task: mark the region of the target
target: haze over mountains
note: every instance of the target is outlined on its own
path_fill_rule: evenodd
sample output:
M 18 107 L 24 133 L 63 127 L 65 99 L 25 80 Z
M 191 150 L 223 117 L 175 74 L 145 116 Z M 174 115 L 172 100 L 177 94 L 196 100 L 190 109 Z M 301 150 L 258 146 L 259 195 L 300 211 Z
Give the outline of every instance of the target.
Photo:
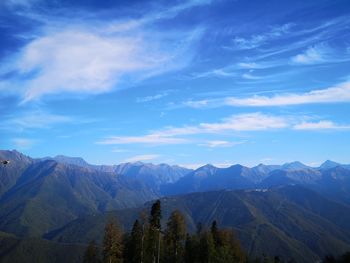
M 198 221 L 208 225 L 214 218 L 222 226 L 235 228 L 246 251 L 253 255 L 260 255 L 264 253 L 292 258 L 302 262 L 305 255 L 314 261 L 329 253 L 340 254 L 350 249 L 350 166 L 326 160 L 320 167 L 310 167 L 299 162 L 294 162 L 281 165 L 266 165 L 262 164 L 249 168 L 238 164 L 225 168 L 219 168 L 209 164 L 194 170 L 172 165 L 162 164 L 158 165 L 138 162 L 115 165 L 92 165 L 79 158 L 60 156 L 34 159 L 15 151 L 0 151 L 0 159 L 11 160 L 8 165 L 0 167 L 0 242 L 17 244 L 10 249 L 0 251 L 0 258 L 13 258 L 20 246 L 28 246 L 27 238 L 35 238 L 37 243 L 47 248 L 47 254 L 56 253 L 64 244 L 69 243 L 84 245 L 92 239 L 101 240 L 101 233 L 105 223 L 110 216 L 117 218 L 128 230 L 140 211 L 149 206 L 152 200 L 161 198 L 164 209 L 164 221 L 173 209 L 179 209 L 184 213 L 188 227 L 193 231 Z M 269 246 L 266 245 L 266 238 L 271 241 Z M 82 249 L 77 249 L 77 254 L 81 253 Z M 79 254 L 71 257 L 77 259 Z

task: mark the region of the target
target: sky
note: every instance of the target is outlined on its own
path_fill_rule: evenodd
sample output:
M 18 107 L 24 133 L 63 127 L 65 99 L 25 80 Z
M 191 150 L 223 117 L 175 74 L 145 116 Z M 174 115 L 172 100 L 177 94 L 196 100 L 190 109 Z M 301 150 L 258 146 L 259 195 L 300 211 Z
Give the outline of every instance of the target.
M 0 7 L 0 148 L 17 150 L 33 157 L 64 155 L 82 157 L 92 164 L 112 164 L 137 161 L 176 164 L 194 168 L 209 163 L 222 167 L 238 163 L 249 166 L 260 164 L 279 164 L 297 160 L 316 167 L 327 159 L 350 164 L 350 2 L 346 0 L 283 1 L 237 0 L 138 1 L 60 0 L 1 0 Z

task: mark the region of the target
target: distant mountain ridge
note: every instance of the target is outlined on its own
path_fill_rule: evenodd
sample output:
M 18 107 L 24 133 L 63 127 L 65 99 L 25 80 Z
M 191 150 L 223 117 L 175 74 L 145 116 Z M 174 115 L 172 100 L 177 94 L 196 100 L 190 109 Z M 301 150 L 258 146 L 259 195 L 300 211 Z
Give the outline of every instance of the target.
M 330 252 L 341 253 L 350 248 L 350 207 L 350 166 L 326 160 L 320 167 L 311 167 L 298 162 L 287 163 L 282 165 L 268 165 L 260 164 L 251 168 L 237 164 L 226 168 L 219 168 L 209 164 L 194 170 L 172 165 L 143 163 L 139 162 L 114 165 L 92 165 L 78 157 L 59 156 L 34 159 L 24 155 L 17 151 L 0 151 L 0 159 L 10 160 L 9 164 L 0 166 L 0 234 L 0 241 L 19 244 L 16 249 L 23 250 L 31 246 L 28 237 L 39 238 L 44 236 L 54 241 L 85 243 L 96 237 L 96 229 L 101 233 L 108 215 L 120 215 L 123 223 L 128 229 L 141 210 L 150 206 L 150 201 L 162 197 L 166 218 L 172 210 L 179 209 L 183 212 L 190 228 L 194 230 L 196 223 L 201 222 L 208 224 L 215 219 L 224 227 L 234 227 L 239 234 L 244 246 L 249 253 L 260 255 L 264 252 L 273 255 L 282 255 L 302 260 L 303 255 L 318 261 L 322 254 Z M 38 240 L 33 243 L 46 247 L 45 254 L 55 253 L 54 243 Z M 56 246 L 59 251 L 63 246 Z
M 90 164 L 80 157 L 71 157 L 60 155 L 52 158 L 50 157 L 46 157 L 39 160 L 53 160 L 60 163 L 74 165 L 86 168 L 94 169 L 98 171 L 104 172 L 115 173 L 119 175 L 124 175 L 137 180 L 143 180 L 148 183 L 152 186 L 158 188 L 160 184 L 169 183 L 173 183 L 186 174 L 193 170 L 189 169 L 175 165 L 161 164 L 156 164 L 139 162 L 135 162 L 123 163 L 115 165 L 94 165 Z
M 297 162 L 280 165 L 260 165 L 250 168 L 238 164 L 225 168 L 219 168 L 209 164 L 194 170 L 172 165 L 162 164 L 158 165 L 138 162 L 115 165 L 92 165 L 78 157 L 68 157 L 60 155 L 52 158 L 33 159 L 16 151 L 0 151 L 0 159 L 10 159 L 9 165 L 0 167 L 0 231 L 10 232 L 20 236 L 33 236 L 40 235 L 60 226 L 82 215 L 93 213 L 138 206 L 157 197 L 219 190 L 225 190 L 266 188 L 294 184 L 299 184 L 319 192 L 332 199 L 350 204 L 350 170 L 347 166 L 328 161 L 319 167 L 313 168 Z M 43 217 L 36 217 L 36 213 L 41 213 Z
M 165 166 L 174 168 L 178 168 L 186 172 L 197 170 L 208 169 L 226 169 L 236 165 L 238 165 L 263 173 L 268 173 L 274 170 L 301 170 L 306 169 L 317 170 L 334 168 L 338 166 L 348 169 L 350 169 L 350 164 L 343 164 L 335 162 L 331 160 L 327 160 L 317 167 L 311 166 L 306 165 L 299 161 L 288 162 L 281 165 L 268 165 L 261 163 L 257 165 L 252 167 L 248 167 L 238 164 L 234 164 L 228 167 L 224 168 L 220 168 L 213 165 L 209 163 L 194 170 L 176 165 L 169 165 L 164 163 L 160 164 L 144 163 L 140 161 L 126 163 L 122 163 L 114 165 L 96 165 L 90 164 L 80 157 L 71 157 L 62 155 L 58 155 L 54 157 L 49 157 L 39 158 L 36 160 L 48 160 L 46 159 L 54 160 L 61 163 L 77 165 L 78 166 L 87 167 L 111 172 L 112 171 L 117 171 L 121 174 L 124 174 L 121 171 L 125 170 L 125 167 L 132 166 L 159 166 L 157 167 Z M 10 151 L 0 151 L 1 152 L 12 152 Z M 14 152 L 20 153 L 15 150 Z

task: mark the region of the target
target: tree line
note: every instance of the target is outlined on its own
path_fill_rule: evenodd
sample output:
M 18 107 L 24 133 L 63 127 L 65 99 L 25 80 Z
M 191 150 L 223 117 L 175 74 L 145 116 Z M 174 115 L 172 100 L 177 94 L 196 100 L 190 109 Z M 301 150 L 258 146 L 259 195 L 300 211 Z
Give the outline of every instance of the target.
M 260 258 L 250 258 L 242 249 L 239 241 L 232 230 L 228 229 L 220 229 L 214 219 L 209 229 L 199 222 L 195 233 L 191 234 L 187 231 L 185 219 L 183 215 L 180 211 L 176 210 L 172 212 L 167 221 L 165 229 L 162 229 L 161 220 L 162 216 L 161 211 L 161 203 L 158 199 L 152 206 L 148 216 L 144 213 L 140 215 L 140 218 L 135 220 L 131 232 L 125 234 L 117 222 L 108 222 L 105 227 L 103 242 L 101 246 L 98 246 L 95 241 L 90 242 L 85 252 L 83 259 L 83 263 L 284 263 L 295 263 L 294 259 L 284 260 L 280 256 L 271 257 L 264 255 Z M 322 263 L 350 263 L 350 251 L 337 258 L 330 255 L 324 257 Z
M 101 248 L 93 241 L 88 245 L 83 259 L 83 263 L 176 263 L 235 263 L 246 262 L 246 256 L 237 238 L 232 230 L 219 228 L 216 221 L 213 221 L 209 229 L 198 223 L 196 233 L 190 234 L 187 230 L 184 216 L 180 211 L 176 210 L 172 212 L 167 221 L 165 229 L 162 229 L 161 222 L 161 202 L 158 200 L 152 205 L 149 217 L 143 213 L 134 223 L 130 233 L 124 233 L 117 222 L 108 222 L 105 227 L 104 237 Z

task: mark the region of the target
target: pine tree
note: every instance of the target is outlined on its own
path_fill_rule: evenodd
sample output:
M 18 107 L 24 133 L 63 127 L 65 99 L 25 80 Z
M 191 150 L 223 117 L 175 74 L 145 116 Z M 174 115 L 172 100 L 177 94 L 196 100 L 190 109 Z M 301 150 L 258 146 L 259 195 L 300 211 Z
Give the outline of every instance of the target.
M 151 210 L 151 214 L 149 220 L 149 225 L 147 233 L 147 247 L 145 255 L 145 262 L 148 263 L 159 263 L 160 261 L 160 252 L 161 230 L 161 222 L 160 224 L 161 216 L 161 204 L 159 200 L 157 200 L 152 206 Z
M 219 231 L 217 226 L 217 222 L 215 219 L 212 223 L 211 228 L 211 232 L 215 246 L 216 247 L 220 246 L 221 244 L 220 245 Z
M 143 239 L 143 229 L 141 224 L 140 224 L 139 220 L 136 220 L 134 224 L 130 235 L 127 240 L 126 245 L 126 250 L 125 261 L 127 262 L 134 263 L 138 263 L 142 262 L 143 256 L 143 247 L 142 249 L 143 243 L 142 245 Z
M 206 231 L 202 231 L 202 232 L 200 236 L 199 247 L 199 252 L 198 250 L 199 256 L 199 262 L 204 263 L 209 263 L 213 262 L 213 260 L 215 252 L 215 246 L 213 238 L 211 232 Z
M 106 263 L 118 263 L 123 262 L 123 247 L 122 236 L 122 232 L 118 226 L 112 222 L 108 222 L 105 228 L 105 233 L 103 243 L 103 262 Z
M 185 246 L 184 257 L 184 262 L 187 263 L 199 263 L 199 240 L 198 235 L 194 235 L 192 236 L 188 234 L 186 236 Z
M 96 245 L 95 241 L 91 241 L 88 246 L 85 252 L 83 259 L 83 263 L 98 263 L 100 262 L 98 252 L 98 247 Z
M 167 224 L 167 228 L 165 232 L 164 238 L 165 248 L 165 256 L 166 262 L 174 263 L 183 262 L 184 250 L 184 246 L 186 235 L 186 227 L 185 220 L 183 216 L 180 211 L 176 210 L 170 215 Z

